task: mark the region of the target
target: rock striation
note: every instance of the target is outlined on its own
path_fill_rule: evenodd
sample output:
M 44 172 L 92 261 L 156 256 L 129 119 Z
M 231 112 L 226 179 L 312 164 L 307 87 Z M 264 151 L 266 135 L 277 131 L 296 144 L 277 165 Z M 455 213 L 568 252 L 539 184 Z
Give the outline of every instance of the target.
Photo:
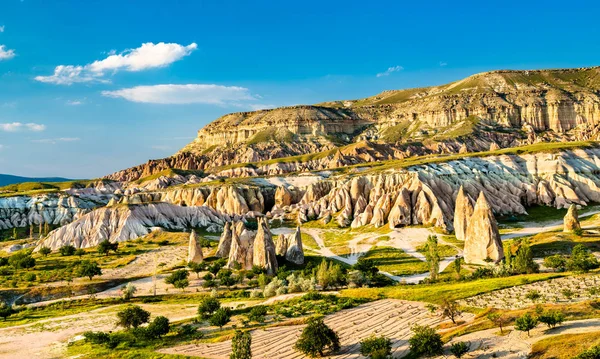
M 464 258 L 466 263 L 473 264 L 499 263 L 504 257 L 503 247 L 497 224 L 491 208 L 486 198 L 485 194 L 481 192 L 474 208 L 473 215 L 469 218 L 466 234 L 464 252 Z
M 200 263 L 203 261 L 203 257 L 202 248 L 198 240 L 198 237 L 195 231 L 192 228 L 190 235 L 189 243 L 188 248 L 188 254 L 187 263 Z
M 564 232 L 571 232 L 576 231 L 581 229 L 580 223 L 579 223 L 577 207 L 573 204 L 572 203 L 569 207 L 567 214 L 564 217 Z

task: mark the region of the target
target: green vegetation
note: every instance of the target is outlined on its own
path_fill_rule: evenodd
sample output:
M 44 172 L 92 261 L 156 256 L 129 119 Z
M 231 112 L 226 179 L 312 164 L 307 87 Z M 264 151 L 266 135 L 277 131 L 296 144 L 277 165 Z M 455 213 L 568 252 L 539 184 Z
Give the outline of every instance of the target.
M 367 358 L 374 359 L 386 359 L 391 357 L 391 352 L 392 344 L 391 340 L 383 336 L 378 337 L 373 335 L 371 337 L 364 339 L 360 342 L 360 353 Z
M 285 143 L 289 143 L 295 140 L 296 136 L 292 132 L 285 128 L 270 128 L 259 132 L 250 138 L 247 142 L 248 145 L 255 145 L 260 143 L 271 142 Z
M 251 342 L 252 338 L 250 332 L 237 330 L 236 331 L 232 339 L 232 350 L 229 359 L 252 359 Z
M 95 180 L 81 180 L 61 182 L 27 182 L 9 185 L 0 187 L 0 197 L 23 195 L 29 195 L 56 192 L 71 188 L 85 188 L 99 181 L 110 182 L 109 180 L 101 179 L 102 180 L 97 179 Z
M 195 175 L 201 177 L 205 176 L 204 172 L 200 170 L 186 170 L 171 168 L 164 170 L 148 176 L 139 179 L 134 183 L 138 184 L 142 184 L 146 182 L 151 181 L 164 176 L 167 177 L 173 177 L 177 175 L 186 176 L 191 175 Z
M 400 249 L 389 247 L 384 247 L 378 246 L 370 249 L 362 258 L 372 260 L 375 266 L 381 270 L 391 274 L 401 276 L 423 273 L 428 271 L 428 267 L 427 263 L 422 261 L 417 258 L 406 253 Z
M 443 353 L 443 343 L 440 335 L 432 328 L 425 326 L 416 325 L 410 329 L 414 332 L 413 336 L 409 339 L 410 355 L 413 357 L 426 357 L 440 355 Z
M 318 357 L 322 357 L 327 353 L 329 354 L 337 352 L 340 348 L 339 338 L 336 332 L 326 325 L 321 317 L 312 317 L 307 322 L 307 326 L 304 328 L 300 337 L 294 346 L 296 350 L 312 358 Z

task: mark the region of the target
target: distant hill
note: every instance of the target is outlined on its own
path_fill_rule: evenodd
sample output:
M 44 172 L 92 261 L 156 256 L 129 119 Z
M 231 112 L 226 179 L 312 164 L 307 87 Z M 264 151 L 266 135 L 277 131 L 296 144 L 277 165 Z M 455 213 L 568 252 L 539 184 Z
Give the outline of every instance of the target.
M 28 182 L 59 182 L 70 181 L 70 179 L 56 177 L 38 178 L 24 177 L 4 174 L 0 174 L 0 186 L 5 186 L 7 185 Z

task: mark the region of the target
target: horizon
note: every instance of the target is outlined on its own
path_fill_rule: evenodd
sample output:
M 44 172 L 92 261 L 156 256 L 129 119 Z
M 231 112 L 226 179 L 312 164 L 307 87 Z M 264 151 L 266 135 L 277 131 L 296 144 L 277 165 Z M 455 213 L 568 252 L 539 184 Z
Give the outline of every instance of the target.
M 434 86 L 453 82 L 481 72 L 596 67 L 600 46 L 594 40 L 600 33 L 593 15 L 600 5 L 589 0 L 572 3 L 576 18 L 558 2 L 507 3 L 500 5 L 469 3 L 457 5 L 437 2 L 428 5 L 387 3 L 366 9 L 358 2 L 307 3 L 302 8 L 265 2 L 220 4 L 189 2 L 165 5 L 156 1 L 122 4 L 116 1 L 82 3 L 68 0 L 58 6 L 34 0 L 14 0 L 0 4 L 0 164 L 3 173 L 27 177 L 96 178 L 155 159 L 170 156 L 195 138 L 197 131 L 224 114 L 295 105 L 311 105 L 329 101 L 362 99 L 385 91 Z M 483 22 L 456 21 L 465 18 L 487 20 Z M 427 15 L 427 24 L 418 21 Z M 583 6 L 590 11 L 575 11 Z

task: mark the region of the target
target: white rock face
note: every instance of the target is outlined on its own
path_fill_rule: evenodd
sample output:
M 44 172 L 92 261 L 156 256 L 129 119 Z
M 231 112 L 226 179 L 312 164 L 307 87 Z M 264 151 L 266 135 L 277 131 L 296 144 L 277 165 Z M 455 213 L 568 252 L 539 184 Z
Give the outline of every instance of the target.
M 203 259 L 202 247 L 200 246 L 196 232 L 192 229 L 190 236 L 188 248 L 188 256 L 187 263 L 202 263 Z
M 94 247 L 102 241 L 107 239 L 113 242 L 121 242 L 137 238 L 146 235 L 151 232 L 152 227 L 160 227 L 170 230 L 184 230 L 190 227 L 204 227 L 211 231 L 220 230 L 225 222 L 224 216 L 207 207 L 184 207 L 166 203 L 156 203 L 143 205 L 122 205 L 97 209 L 83 216 L 74 222 L 53 231 L 38 244 L 38 248 L 45 246 L 55 250 L 67 244 L 80 248 Z
M 500 262 L 504 257 L 503 245 L 501 239 L 498 228 L 497 223 L 484 193 L 481 192 L 474 208 L 473 215 L 470 217 L 466 233 L 464 252 L 464 258 L 466 263 L 471 264 L 479 264 L 484 265 L 490 261 L 496 264 Z

